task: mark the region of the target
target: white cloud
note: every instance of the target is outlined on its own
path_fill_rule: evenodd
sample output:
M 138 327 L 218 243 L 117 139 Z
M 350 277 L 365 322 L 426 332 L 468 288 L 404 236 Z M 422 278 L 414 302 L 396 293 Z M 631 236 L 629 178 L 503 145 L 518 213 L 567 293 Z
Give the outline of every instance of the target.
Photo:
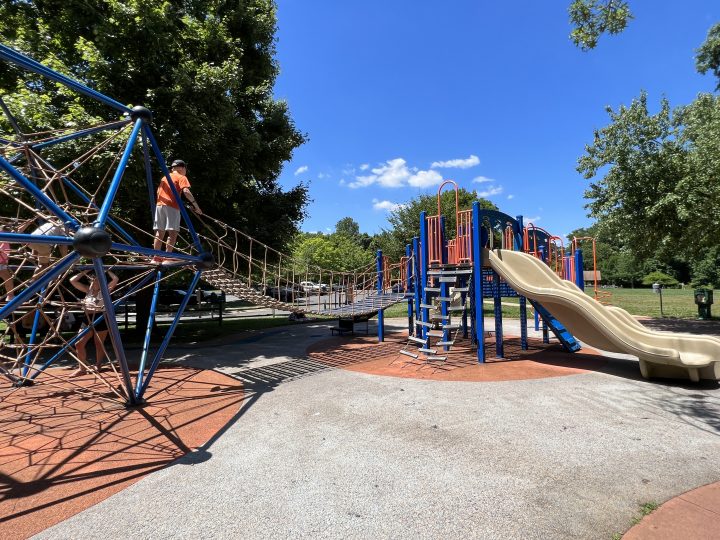
M 482 198 L 486 198 L 491 197 L 495 195 L 502 194 L 503 190 L 502 186 L 490 186 L 487 190 L 481 191 L 476 191 L 476 196 Z
M 341 179 L 339 182 L 339 185 L 343 186 L 343 185 L 347 184 L 346 183 L 345 179 Z
M 323 179 L 329 177 L 329 175 L 328 174 L 320 173 L 317 176 L 318 179 Z
M 296 176 L 303 173 L 304 173 L 308 171 L 309 167 L 305 165 L 301 166 L 294 172 L 295 177 Z
M 437 172 L 432 170 L 427 171 L 419 171 L 408 179 L 408 185 L 415 187 L 424 188 L 441 184 L 444 178 Z
M 364 176 L 358 176 L 355 181 L 350 183 L 349 187 L 354 188 L 365 187 L 376 183 L 384 187 L 396 188 L 404 186 L 412 175 L 405 160 L 401 158 L 397 158 L 386 161 L 382 166 L 371 169 L 372 174 Z
M 386 200 L 381 201 L 377 199 L 373 199 L 373 209 L 377 211 L 383 210 L 389 212 L 391 212 L 403 207 L 403 204 L 396 203 Z
M 537 216 L 533 217 L 524 217 L 523 220 L 526 226 L 528 223 L 532 223 L 535 224 L 541 220 L 541 218 L 540 216 Z
M 494 179 L 483 176 L 478 176 L 471 181 L 474 183 L 484 183 L 493 182 L 496 180 Z
M 470 168 L 476 166 L 480 163 L 479 157 L 471 154 L 468 158 L 464 159 L 454 159 L 446 161 L 437 161 L 432 163 L 431 168 L 458 168 L 465 169 Z
M 514 198 L 514 194 L 509 194 L 507 197 L 508 200 L 510 200 Z
M 408 167 L 407 162 L 402 158 L 394 158 L 385 162 L 377 167 L 371 169 L 369 175 L 356 176 L 354 181 L 347 184 L 351 188 L 357 188 L 366 187 L 375 184 L 388 188 L 398 188 L 408 186 L 423 188 L 435 185 L 439 185 L 444 180 L 438 172 L 430 170 L 420 170 Z
M 361 164 L 359 167 L 361 171 L 364 171 L 369 169 L 369 164 Z

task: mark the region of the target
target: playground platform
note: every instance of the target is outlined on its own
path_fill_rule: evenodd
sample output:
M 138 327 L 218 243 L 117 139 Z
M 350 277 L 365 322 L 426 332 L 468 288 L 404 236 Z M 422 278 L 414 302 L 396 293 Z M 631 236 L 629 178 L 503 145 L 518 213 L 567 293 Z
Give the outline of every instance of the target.
M 388 366 L 393 341 L 379 344 L 371 339 L 330 338 L 329 324 L 311 322 L 226 339 L 220 344 L 172 348 L 175 366 L 158 373 L 212 374 L 222 378 L 203 388 L 207 394 L 223 400 L 222 415 L 209 429 L 198 430 L 205 407 L 181 391 L 181 384 L 167 386 L 172 394 L 147 406 L 165 413 L 157 437 L 148 438 L 153 449 L 171 449 L 167 459 L 154 458 L 154 465 L 142 465 L 142 444 L 130 459 L 118 452 L 116 470 L 135 469 L 138 474 L 112 492 L 76 506 L 72 517 L 47 521 L 47 511 L 77 499 L 80 482 L 103 474 L 87 468 L 98 448 L 67 448 L 58 456 L 70 469 L 59 482 L 37 482 L 31 477 L 22 481 L 38 497 L 53 487 L 67 490 L 54 506 L 23 507 L 24 516 L 48 527 L 37 538 L 161 537 L 342 538 L 392 537 L 447 538 L 606 538 L 629 529 L 642 504 L 664 501 L 720 478 L 715 459 L 720 449 L 720 395 L 716 384 L 667 381 L 661 384 L 640 379 L 635 360 L 580 352 L 584 357 L 533 346 L 526 356 L 487 366 L 459 365 L 450 370 Z M 11 517 L 0 520 L 2 538 L 22 538 Z M 9 502 L 5 501 L 19 510 L 24 497 Z M 177 422 L 170 420 L 172 410 L 182 411 Z M 506 335 L 514 334 L 511 321 L 506 321 Z M 131 442 L 138 432 L 128 431 L 124 437 Z M 103 433 L 111 432 L 111 423 L 102 423 Z M 403 320 L 387 326 L 402 330 Z M 480 366 L 485 374 L 469 377 Z M 78 455 L 85 465 L 71 465 Z M 524 371 L 528 377 L 510 376 Z

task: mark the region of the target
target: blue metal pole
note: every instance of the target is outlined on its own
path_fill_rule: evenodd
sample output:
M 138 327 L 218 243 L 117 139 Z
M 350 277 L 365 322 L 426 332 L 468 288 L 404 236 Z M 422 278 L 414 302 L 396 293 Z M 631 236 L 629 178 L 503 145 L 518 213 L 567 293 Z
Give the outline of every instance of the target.
M 68 187 L 87 204 L 89 204 L 93 209 L 98 209 L 97 205 L 71 181 L 63 175 L 62 179 L 64 184 Z M 135 239 L 128 233 L 112 218 L 108 216 L 108 223 L 127 241 L 131 244 L 137 246 L 139 245 Z
M 22 376 L 26 378 L 30 366 L 32 362 L 31 358 L 32 354 L 31 349 L 35 343 L 40 319 L 41 309 L 39 305 L 36 305 L 35 310 L 34 318 L 28 345 L 28 350 L 26 355 L 22 372 Z M 40 294 L 38 301 L 38 304 L 42 305 L 42 300 L 46 289 L 44 288 Z M 39 352 L 40 351 L 35 351 L 35 357 Z
M 549 343 L 549 335 L 546 321 L 543 318 L 542 323 L 542 335 L 543 343 Z M 547 254 L 546 251 L 545 246 L 539 246 L 538 251 L 539 251 L 541 260 L 546 263 Z M 539 314 L 536 308 L 535 312 L 536 322 L 536 331 L 538 328 L 538 319 L 540 318 Z
M 149 127 L 145 126 L 144 131 L 152 147 L 154 153 L 162 171 L 163 175 L 167 178 L 169 186 L 178 205 L 183 219 L 188 228 L 196 248 L 199 252 L 203 252 L 202 245 L 193 225 L 189 215 L 182 202 L 179 194 L 170 178 L 170 174 L 161 151 Z
M 382 251 L 378 249 L 377 254 L 377 259 L 376 263 L 377 271 L 377 287 L 378 295 L 382 295 L 383 291 L 383 268 Z M 380 309 L 378 312 L 378 341 L 383 343 L 384 339 L 384 310 Z
M 75 251 L 57 263 L 55 267 L 41 276 L 33 283 L 24 289 L 4 306 L 0 311 L 0 320 L 3 320 L 19 306 L 31 298 L 34 294 L 42 289 L 50 282 L 56 278 L 74 263 L 80 256 Z
M 502 310 L 500 288 L 500 278 L 498 274 L 493 271 L 493 297 L 494 309 L 495 329 L 496 351 L 497 358 L 504 358 L 504 346 L 503 329 Z
M 414 276 L 415 321 L 421 320 L 420 303 L 423 296 L 423 291 L 424 285 L 420 276 L 420 262 L 419 239 L 418 237 L 414 237 L 412 241 Z M 421 325 L 415 324 L 414 336 L 422 336 L 422 329 Z
M 521 350 L 528 350 L 528 345 L 527 313 L 527 302 L 525 296 L 519 296 L 520 315 L 521 335 Z M 525 232 L 524 227 L 523 216 L 521 215 L 516 216 L 518 228 L 518 232 L 516 240 L 516 245 L 515 249 L 522 252 L 524 249 Z
M 449 302 L 444 300 L 440 300 L 441 325 L 443 328 L 443 335 L 442 340 L 446 342 L 450 341 L 450 330 L 445 328 L 445 324 L 449 322 L 449 308 L 448 310 Z M 440 215 L 439 226 L 441 253 L 441 264 L 444 266 L 447 262 L 447 246 L 445 232 L 445 216 Z M 449 284 L 444 281 L 440 281 L 440 298 L 449 298 Z M 444 346 L 443 348 L 444 352 L 449 350 L 449 346 Z
M 114 311 L 111 312 L 113 304 L 101 258 L 95 256 L 93 263 L 95 269 L 96 277 L 100 285 L 100 289 L 107 311 L 106 315 L 106 320 L 116 357 L 119 363 L 120 369 L 127 392 L 129 405 L 133 405 L 136 403 L 128 365 L 117 322 Z
M 426 305 L 428 302 L 426 288 L 428 281 L 428 245 L 427 222 L 426 212 L 420 212 L 420 276 L 422 295 L 422 303 Z M 429 319 L 429 310 L 426 308 L 422 308 L 421 313 L 421 320 L 426 323 Z M 423 339 L 427 339 L 427 328 L 422 326 L 421 334 Z
M 35 235 L 24 233 L 0 232 L 0 241 L 11 243 L 28 243 L 54 245 L 73 245 L 73 238 L 64 236 L 39 235 Z
M 468 337 L 467 311 L 466 307 L 467 299 L 467 293 L 461 291 L 461 303 L 463 307 L 461 322 L 463 330 L 463 338 L 467 339 Z M 464 276 L 460 280 L 460 287 L 464 288 L 468 286 L 468 281 Z
M 141 400 L 148 387 L 154 373 L 157 368 L 162 357 L 169 344 L 171 338 L 195 288 L 200 278 L 202 271 L 196 272 L 185 296 L 179 306 L 178 311 L 160 346 L 156 352 L 155 356 L 146 376 L 139 393 L 136 393 L 136 399 Z
M 473 303 L 475 311 L 474 315 L 475 323 L 475 335 L 478 347 L 477 354 L 478 363 L 483 363 L 485 359 L 484 328 L 483 303 L 483 281 L 482 262 L 483 250 L 482 243 L 481 210 L 478 202 L 473 202 L 472 212 L 473 228 L 472 233 L 473 265 Z
M 575 272 L 575 283 L 580 289 L 584 291 L 584 264 L 583 257 L 581 248 L 575 251 L 575 258 L 574 262 Z
M 6 160 L 0 155 L 0 167 L 25 189 L 43 206 L 49 211 L 62 220 L 66 226 L 75 230 L 79 227 L 79 223 L 75 218 L 68 214 L 35 185 L 34 183 L 21 174 Z
M 411 246 L 408 244 L 405 251 L 407 260 L 406 267 L 406 287 L 405 294 L 407 301 L 408 327 L 408 335 L 412 337 L 414 330 L 413 312 L 414 314 L 413 298 L 408 295 L 408 293 L 412 285 L 412 271 Z
M 156 280 L 153 291 L 153 295 L 143 344 L 143 348 L 139 365 L 135 388 L 135 394 L 138 395 L 142 387 L 143 378 L 146 364 L 149 352 L 150 342 L 157 308 L 157 304 L 162 276 L 162 272 L 158 271 L 156 274 Z
M 4 59 L 17 64 L 26 69 L 47 77 L 54 81 L 59 82 L 83 94 L 93 98 L 101 102 L 122 112 L 130 113 L 131 109 L 120 103 L 66 76 L 61 74 L 18 52 L 4 45 L 0 44 L 0 58 Z
M 144 129 L 141 133 L 146 176 L 146 181 L 148 189 L 148 200 L 150 207 L 150 212 L 151 220 L 154 220 L 156 203 L 155 196 L 155 192 L 152 175 L 152 168 L 150 158 L 147 137 Z
M 96 326 L 105 319 L 105 315 L 103 312 L 91 322 L 84 330 L 80 332 L 74 337 L 65 343 L 65 344 L 62 348 L 31 375 L 30 380 L 34 379 L 43 371 L 64 354 L 71 347 L 82 338 Z M 113 309 L 126 302 L 128 297 L 147 283 L 151 279 L 152 275 L 148 275 L 130 289 L 123 297 L 113 303 Z
M 109 213 L 112 206 L 120 184 L 129 160 L 139 132 L 144 123 L 144 119 L 138 118 L 129 137 L 124 151 L 104 199 L 97 218 L 95 222 L 96 226 L 104 227 L 108 218 Z
M 85 136 L 104 131 L 123 127 L 132 122 L 131 118 L 111 123 L 103 126 L 99 126 L 82 130 L 74 133 L 63 136 L 33 145 L 32 146 L 33 150 L 38 150 Z

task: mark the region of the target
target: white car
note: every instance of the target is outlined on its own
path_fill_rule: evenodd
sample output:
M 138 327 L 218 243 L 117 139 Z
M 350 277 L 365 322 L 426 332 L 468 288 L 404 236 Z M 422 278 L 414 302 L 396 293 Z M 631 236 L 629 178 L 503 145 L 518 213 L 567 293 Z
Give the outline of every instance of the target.
M 304 281 L 299 284 L 302 289 L 305 293 L 316 292 L 319 290 L 319 286 L 310 281 Z

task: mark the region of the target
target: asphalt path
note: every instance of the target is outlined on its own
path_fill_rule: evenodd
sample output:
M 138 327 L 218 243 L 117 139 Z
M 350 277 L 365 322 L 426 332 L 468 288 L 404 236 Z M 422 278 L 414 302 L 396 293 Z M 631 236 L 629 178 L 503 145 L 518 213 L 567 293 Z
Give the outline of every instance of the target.
M 613 357 L 607 371 L 535 380 L 479 383 L 427 381 L 376 376 L 324 367 L 306 356 L 306 346 L 329 337 L 329 324 L 313 322 L 251 334 L 232 342 L 210 347 L 171 349 L 175 360 L 191 366 L 218 369 L 243 381 L 250 396 L 228 427 L 202 448 L 97 505 L 42 533 L 37 538 L 474 538 L 492 539 L 605 538 L 628 529 L 641 504 L 662 501 L 696 486 L 720 480 L 720 393 L 716 384 L 660 383 L 640 380 L 636 361 Z

